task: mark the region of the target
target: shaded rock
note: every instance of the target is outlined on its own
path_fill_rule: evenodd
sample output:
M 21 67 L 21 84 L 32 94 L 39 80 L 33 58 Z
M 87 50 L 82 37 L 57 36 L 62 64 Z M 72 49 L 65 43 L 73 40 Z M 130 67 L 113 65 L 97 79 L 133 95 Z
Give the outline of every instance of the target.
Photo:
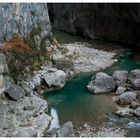
M 124 87 L 119 86 L 117 89 L 116 94 L 117 95 L 119 95 L 126 91 L 126 88 Z
M 139 118 L 140 116 L 140 107 L 139 107 L 134 111 L 134 115 L 138 116 Z
M 136 89 L 140 89 L 140 78 L 136 79 L 133 81 L 132 82 L 133 88 Z
M 56 131 L 58 137 L 70 137 L 74 136 L 74 130 L 73 129 L 74 127 L 71 121 L 69 121 L 65 123 Z
M 140 69 L 134 69 L 136 70 L 132 70 L 130 73 L 129 79 L 131 82 L 135 80 L 136 79 L 140 78 Z
M 100 72 L 96 74 L 95 80 L 94 80 L 88 83 L 90 84 L 87 86 L 88 90 L 89 90 L 93 93 L 105 93 L 109 92 L 114 91 L 115 87 L 115 83 L 114 79 L 110 76 L 109 76 L 106 74 L 102 72 Z
M 131 104 L 132 101 L 136 100 L 137 94 L 134 92 L 128 91 L 130 92 L 125 92 L 118 97 L 118 103 L 121 105 L 126 105 Z
M 10 84 L 9 88 L 5 90 L 5 93 L 8 94 L 9 97 L 16 101 L 25 96 L 25 94 L 24 90 L 20 87 L 16 85 L 12 84 Z
M 59 70 L 54 73 L 43 74 L 43 77 L 48 86 L 51 87 L 51 86 L 60 87 L 60 88 L 64 86 L 66 77 L 66 75 L 64 71 Z
M 117 115 L 122 117 L 127 116 L 133 116 L 133 114 L 134 110 L 129 108 L 122 108 L 117 111 L 116 112 Z
M 130 107 L 131 108 L 135 109 L 140 106 L 140 104 L 138 102 L 134 101 L 132 101 Z
M 118 71 L 114 71 L 113 76 L 114 80 L 115 79 L 117 87 L 118 86 L 124 86 L 128 77 L 128 72 L 123 70 L 116 70 Z

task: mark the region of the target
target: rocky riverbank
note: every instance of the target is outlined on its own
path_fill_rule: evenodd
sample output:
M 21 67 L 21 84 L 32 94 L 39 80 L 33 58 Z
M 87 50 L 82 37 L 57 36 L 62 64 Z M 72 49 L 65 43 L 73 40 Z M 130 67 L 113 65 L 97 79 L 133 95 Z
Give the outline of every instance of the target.
M 120 70 L 114 71 L 113 76 L 110 76 L 105 73 L 103 73 L 101 72 L 96 74 L 89 83 L 89 84 L 87 87 L 91 93 L 97 94 L 104 93 L 108 94 L 110 93 L 114 94 L 116 103 L 120 105 L 120 106 L 116 112 L 114 113 L 122 117 L 128 116 L 132 117 L 136 117 L 138 120 L 140 117 L 140 70 L 138 69 L 134 69 L 136 70 L 132 70 L 130 73 L 126 71 L 122 70 Z

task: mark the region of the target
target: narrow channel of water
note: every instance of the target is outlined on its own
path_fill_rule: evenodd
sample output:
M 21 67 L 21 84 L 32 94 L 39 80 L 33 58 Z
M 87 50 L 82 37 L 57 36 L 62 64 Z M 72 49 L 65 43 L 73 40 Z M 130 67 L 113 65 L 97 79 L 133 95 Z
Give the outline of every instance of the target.
M 67 121 L 72 121 L 75 126 L 79 126 L 84 123 L 88 122 L 92 122 L 95 125 L 99 125 L 106 120 L 107 117 L 106 117 L 108 113 L 114 112 L 116 110 L 117 106 L 113 100 L 112 99 L 112 95 L 109 96 L 105 94 L 98 95 L 94 95 L 89 93 L 86 87 L 88 83 L 93 75 L 93 74 L 89 73 L 87 74 L 82 74 L 74 78 L 66 84 L 64 88 L 60 91 L 51 92 L 51 93 L 44 94 L 44 97 L 55 111 L 56 111 L 57 115 L 60 125 Z M 133 69 L 140 68 L 140 61 L 130 49 L 123 48 L 120 55 L 119 60 L 114 66 L 103 71 L 111 75 L 112 75 L 113 71 L 115 70 L 122 69 L 127 70 L 129 71 Z M 66 36 L 65 32 L 63 37 L 63 33 L 58 37 L 61 37 L 61 44 L 75 41 L 79 41 L 82 39 L 80 38 L 73 37 L 70 35 Z M 56 37 L 59 34 L 57 33 Z M 62 38 L 64 39 L 62 42 Z M 59 38 L 57 38 L 58 40 L 59 41 Z

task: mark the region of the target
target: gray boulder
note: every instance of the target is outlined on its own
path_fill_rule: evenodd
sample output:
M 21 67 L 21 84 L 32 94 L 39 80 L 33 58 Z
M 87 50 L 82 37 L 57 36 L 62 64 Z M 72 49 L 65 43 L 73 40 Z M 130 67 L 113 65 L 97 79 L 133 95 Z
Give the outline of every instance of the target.
M 87 86 L 88 90 L 92 91 L 91 92 L 96 94 L 101 93 L 105 93 L 109 92 L 114 91 L 115 87 L 115 82 L 113 78 L 105 73 L 101 72 L 100 72 L 96 74 L 95 80 L 94 80 L 88 83 L 90 84 Z
M 131 82 L 135 80 L 136 79 L 140 78 L 140 69 L 134 69 L 136 70 L 132 70 L 130 73 L 129 79 Z
M 116 94 L 116 95 L 120 95 L 127 90 L 125 89 L 127 88 L 119 86 L 117 89 Z
M 128 91 L 130 92 L 125 92 L 118 97 L 118 103 L 121 105 L 126 105 L 131 104 L 132 101 L 136 100 L 137 94 L 134 92 Z
M 66 76 L 65 72 L 61 70 L 57 70 L 56 72 L 52 73 L 43 74 L 43 77 L 48 86 L 51 87 L 53 86 L 62 88 L 65 84 Z
M 139 107 L 134 111 L 134 115 L 138 116 L 139 118 L 140 116 L 140 107 Z
M 118 71 L 114 71 L 113 76 L 114 80 L 115 79 L 117 87 L 118 86 L 124 86 L 128 77 L 128 72 L 123 70 L 116 70 Z
M 65 123 L 56 131 L 58 132 L 56 132 L 58 137 L 70 137 L 74 136 L 74 130 L 73 129 L 74 127 L 71 121 L 69 121 Z
M 19 86 L 13 84 L 9 84 L 11 85 L 5 90 L 6 95 L 7 93 L 9 97 L 16 101 L 25 96 L 25 93 L 23 89 Z
M 133 81 L 132 82 L 133 88 L 136 89 L 140 89 L 140 78 L 136 79 Z

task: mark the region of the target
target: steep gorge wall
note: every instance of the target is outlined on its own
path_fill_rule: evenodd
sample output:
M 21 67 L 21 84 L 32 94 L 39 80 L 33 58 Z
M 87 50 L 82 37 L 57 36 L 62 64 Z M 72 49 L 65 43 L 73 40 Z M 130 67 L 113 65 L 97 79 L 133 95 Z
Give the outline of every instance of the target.
M 36 3 L 1 3 L 0 6 L 0 38 L 1 42 L 5 41 L 9 41 L 14 33 L 20 33 L 24 39 L 25 38 L 26 38 L 31 32 L 37 46 L 39 46 L 41 42 L 41 40 L 49 36 L 51 36 L 51 31 L 50 22 L 48 14 L 48 11 L 47 4 L 43 3 L 42 4 Z
M 116 4 L 118 3 L 113 4 L 109 3 L 105 4 L 100 4 L 94 3 L 90 4 L 86 3 L 78 3 L 74 4 L 68 3 L 61 3 L 57 4 L 53 3 L 54 4 L 48 4 L 49 8 L 49 14 L 55 28 L 70 33 L 77 35 L 81 35 L 88 38 L 95 39 L 102 39 L 124 43 L 129 45 L 133 45 L 133 47 L 138 46 L 135 48 L 140 48 L 140 36 L 140 4 Z

